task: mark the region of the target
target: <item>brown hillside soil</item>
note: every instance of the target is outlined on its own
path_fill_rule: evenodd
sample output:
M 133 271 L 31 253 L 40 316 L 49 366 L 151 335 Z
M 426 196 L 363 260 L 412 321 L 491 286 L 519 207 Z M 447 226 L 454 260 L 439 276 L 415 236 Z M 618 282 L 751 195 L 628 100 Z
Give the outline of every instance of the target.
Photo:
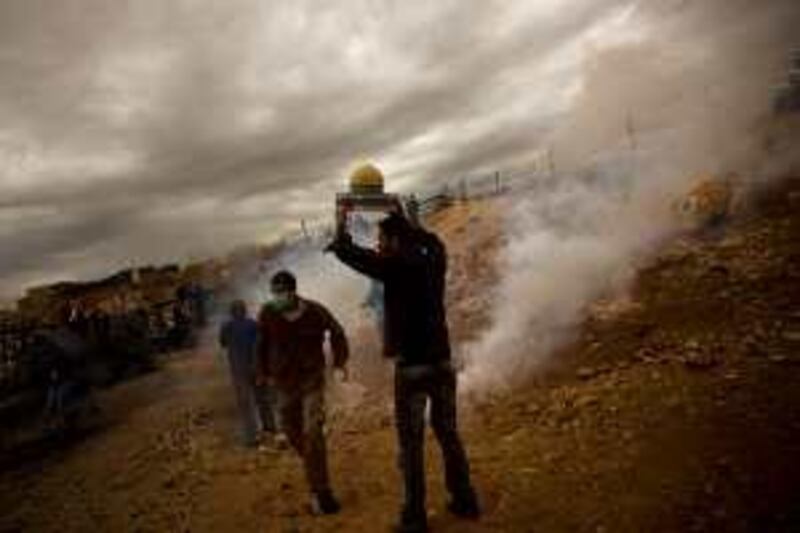
M 800 401 L 800 187 L 794 181 L 763 202 L 759 212 L 734 223 L 722 239 L 687 238 L 675 243 L 642 271 L 630 300 L 595 306 L 574 344 L 564 349 L 545 372 L 511 394 L 506 392 L 462 410 L 463 432 L 486 513 L 479 523 L 457 521 L 446 514 L 440 459 L 432 439 L 428 448 L 431 526 L 434 531 L 466 532 L 477 531 L 800 531 Z M 325 531 L 384 532 L 394 519 L 400 497 L 390 405 L 391 390 L 371 390 L 360 408 L 332 410 L 329 445 L 334 482 L 345 509 L 339 516 L 319 518 L 308 515 L 306 491 L 297 460 L 290 452 L 242 450 L 235 445 L 235 415 L 225 369 L 211 351 L 174 356 L 161 371 L 105 392 L 101 400 L 109 426 L 62 451 L 27 457 L 3 472 L 0 487 L 0 531 Z M 500 232 L 496 203 L 458 205 L 433 221 L 451 247 L 450 310 L 456 342 L 471 338 L 487 320 L 479 303 L 469 299 L 496 279 L 490 263 Z

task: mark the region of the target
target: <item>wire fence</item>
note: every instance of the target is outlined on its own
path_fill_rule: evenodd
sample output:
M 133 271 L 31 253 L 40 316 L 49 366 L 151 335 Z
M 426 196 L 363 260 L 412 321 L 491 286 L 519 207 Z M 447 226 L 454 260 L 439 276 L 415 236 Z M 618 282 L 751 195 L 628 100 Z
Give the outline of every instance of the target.
M 126 359 L 139 359 L 144 355 L 177 349 L 190 344 L 195 332 L 205 325 L 205 318 L 198 316 L 197 306 L 177 298 L 136 308 L 133 312 L 104 317 L 107 323 L 103 328 L 92 322 L 96 317 L 87 319 L 86 331 L 90 350 L 102 366 L 126 365 Z M 21 393 L 41 385 L 42 373 L 37 360 L 37 342 L 44 336 L 62 326 L 40 320 L 23 319 L 18 313 L 0 314 L 0 419 L 5 404 Z M 496 196 L 530 186 L 532 175 L 528 173 L 507 173 L 493 172 L 448 180 L 436 190 L 415 197 L 420 216 L 424 218 L 457 202 Z M 284 245 L 290 247 L 294 243 L 325 240 L 333 235 L 333 224 L 318 226 L 315 231 L 303 222 L 298 232 L 284 237 Z M 130 350 L 133 344 L 138 346 L 137 350 Z M 110 367 L 106 373 L 115 373 Z M 403 198 L 409 201 L 410 195 Z

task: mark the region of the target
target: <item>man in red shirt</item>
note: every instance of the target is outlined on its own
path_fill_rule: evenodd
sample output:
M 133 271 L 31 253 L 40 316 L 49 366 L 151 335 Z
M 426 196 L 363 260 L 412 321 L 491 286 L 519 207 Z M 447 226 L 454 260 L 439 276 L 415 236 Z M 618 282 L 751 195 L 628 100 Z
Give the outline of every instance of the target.
M 271 281 L 272 300 L 263 306 L 259 319 L 259 379 L 273 386 L 277 393 L 277 407 L 280 428 L 286 435 L 291 445 L 302 458 L 306 475 L 312 494 L 312 511 L 318 514 L 335 514 L 341 509 L 330 487 L 325 438 L 323 431 L 324 415 L 325 357 L 323 347 L 327 333 L 333 354 L 333 366 L 343 380 L 347 377 L 346 365 L 349 354 L 348 343 L 342 327 L 322 304 L 297 296 L 295 276 L 284 270 L 274 275 Z

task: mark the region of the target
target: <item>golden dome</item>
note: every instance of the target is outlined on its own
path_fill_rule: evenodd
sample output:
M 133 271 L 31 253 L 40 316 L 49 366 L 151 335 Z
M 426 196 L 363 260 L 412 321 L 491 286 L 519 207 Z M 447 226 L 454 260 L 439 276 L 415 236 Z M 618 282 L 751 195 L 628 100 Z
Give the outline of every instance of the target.
M 350 177 L 350 188 L 352 193 L 383 193 L 384 179 L 382 172 L 375 166 L 371 164 L 364 164 L 353 171 Z

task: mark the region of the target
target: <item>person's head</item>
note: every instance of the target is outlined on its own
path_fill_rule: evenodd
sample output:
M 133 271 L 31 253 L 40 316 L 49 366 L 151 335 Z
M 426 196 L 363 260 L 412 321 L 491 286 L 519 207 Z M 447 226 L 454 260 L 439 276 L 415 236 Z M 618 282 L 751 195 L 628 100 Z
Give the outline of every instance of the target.
M 244 319 L 247 315 L 247 308 L 246 303 L 242 300 L 236 300 L 231 303 L 230 308 L 230 313 L 233 319 Z
M 281 270 L 271 277 L 270 287 L 274 302 L 280 306 L 291 309 L 295 307 L 298 301 L 297 292 L 297 285 L 295 276 L 289 270 Z
M 65 326 L 70 324 L 72 320 L 73 311 L 71 305 L 65 305 L 67 306 L 62 306 L 58 313 L 58 317 L 59 325 Z
M 412 228 L 408 221 L 402 216 L 396 213 L 391 213 L 379 223 L 379 234 L 378 249 L 379 253 L 390 256 L 399 253 L 411 232 Z

